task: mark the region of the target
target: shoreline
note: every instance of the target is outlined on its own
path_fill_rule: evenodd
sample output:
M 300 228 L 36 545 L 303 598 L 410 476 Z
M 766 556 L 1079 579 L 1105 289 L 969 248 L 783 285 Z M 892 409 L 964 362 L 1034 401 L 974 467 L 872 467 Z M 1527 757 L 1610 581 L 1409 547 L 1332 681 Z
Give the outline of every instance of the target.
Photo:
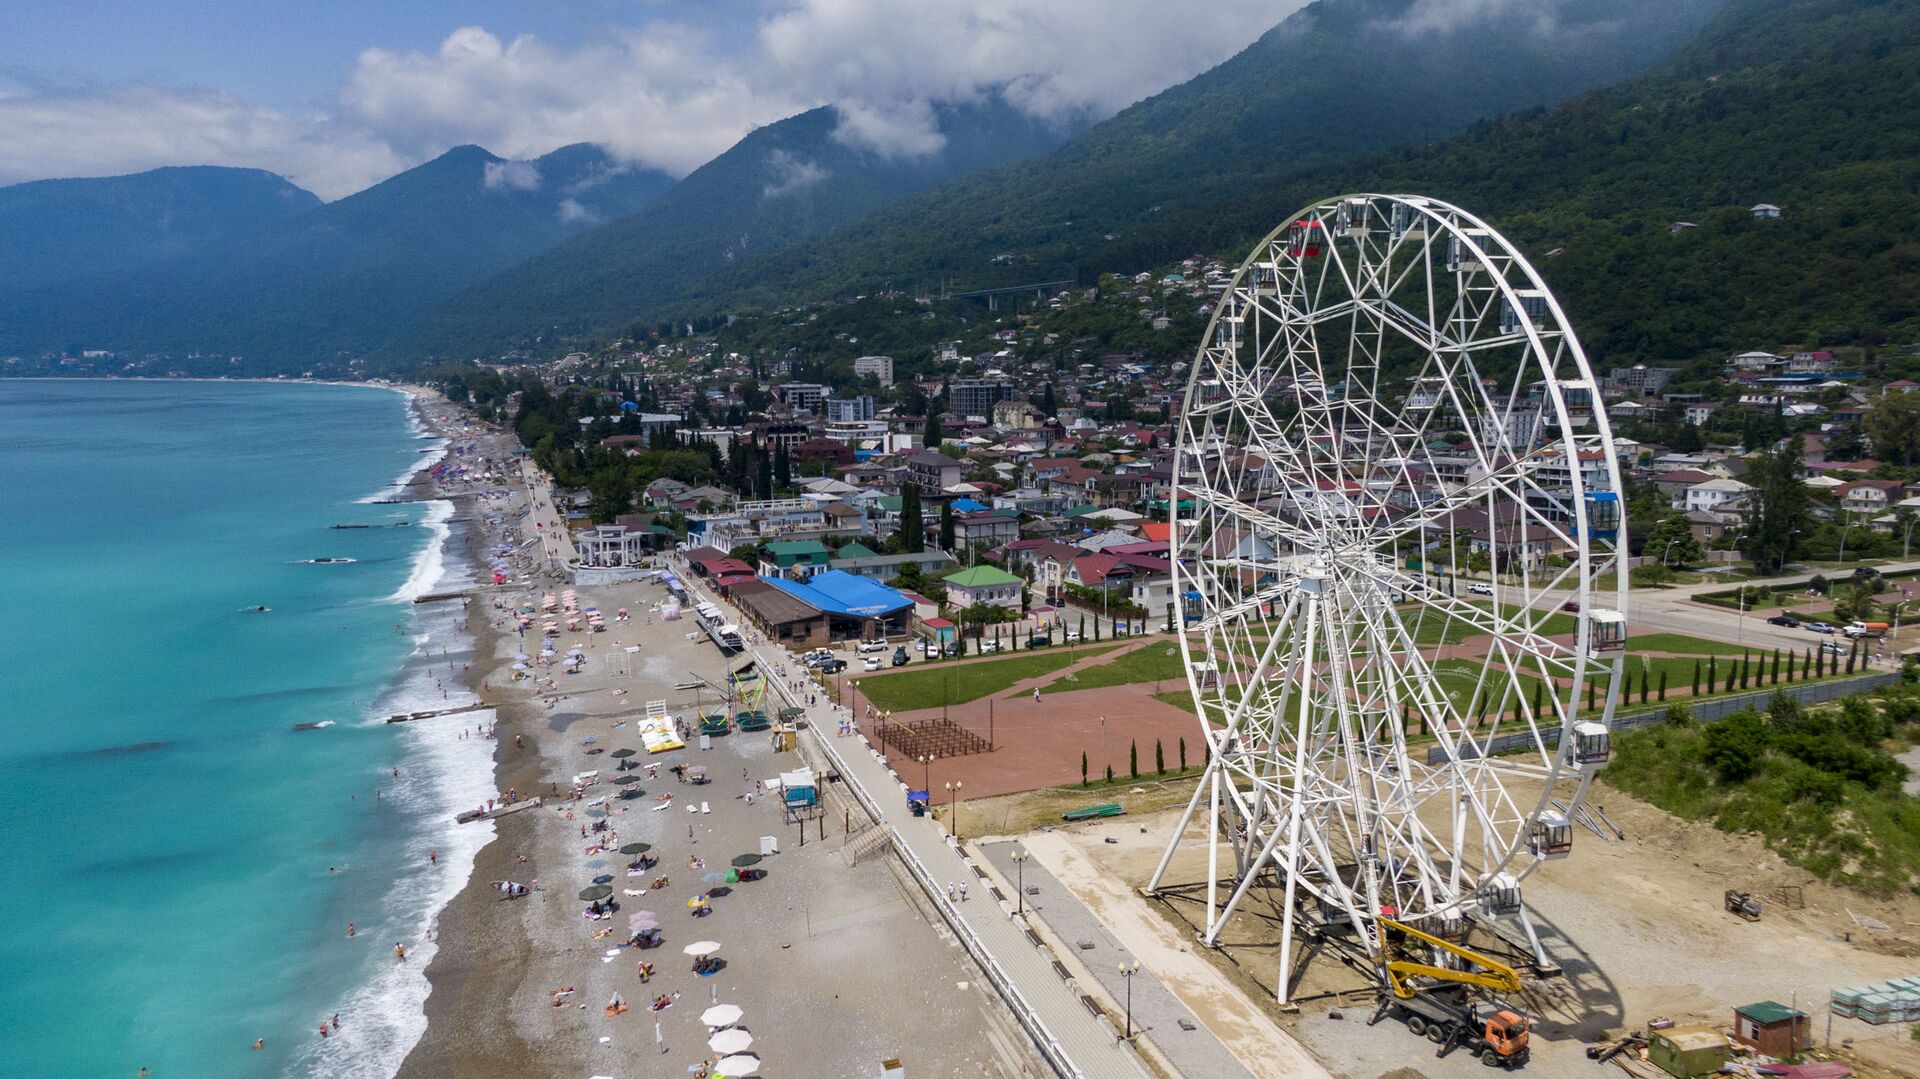
M 489 1021 L 520 985 L 519 972 L 533 952 L 532 936 L 518 916 L 518 905 L 501 903 L 488 881 L 525 875 L 510 849 L 529 845 L 533 816 L 518 813 L 493 821 L 491 837 L 476 851 L 465 883 L 431 917 L 437 928 L 437 950 L 426 969 L 425 1029 L 399 1064 L 397 1077 L 519 1073 L 536 1067 L 563 1065 L 554 1046 L 526 1041 L 509 1022 Z M 471 695 L 494 711 L 493 788 L 534 791 L 544 770 L 537 737 L 530 751 L 509 751 L 508 734 L 533 730 L 540 710 L 524 696 L 491 688 L 505 682 L 511 655 L 507 635 L 493 624 L 490 603 L 465 621 L 473 659 L 465 681 Z M 528 497 L 510 457 L 518 442 L 509 430 L 488 426 L 479 439 L 488 455 L 502 466 L 511 506 L 525 505 Z M 478 522 L 463 530 L 461 549 L 444 551 L 450 567 L 458 558 L 479 586 L 488 579 L 487 538 Z M 426 477 L 436 497 L 447 497 L 425 468 L 399 492 L 404 496 Z M 437 392 L 423 387 L 393 386 L 417 402 L 420 394 L 444 401 Z M 451 440 L 448 430 L 428 425 L 428 434 Z M 502 842 L 511 835 L 520 842 Z

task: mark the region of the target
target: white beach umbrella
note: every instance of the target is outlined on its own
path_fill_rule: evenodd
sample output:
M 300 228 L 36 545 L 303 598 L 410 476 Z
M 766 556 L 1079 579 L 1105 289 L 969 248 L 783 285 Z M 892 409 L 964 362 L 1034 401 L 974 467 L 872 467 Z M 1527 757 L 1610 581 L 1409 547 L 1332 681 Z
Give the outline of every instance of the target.
M 732 1079 L 754 1075 L 760 1066 L 760 1061 L 755 1057 L 743 1055 L 726 1057 L 716 1064 L 714 1074 Z
M 743 1012 L 741 1008 L 735 1005 L 715 1005 L 702 1013 L 701 1019 L 704 1024 L 710 1027 L 724 1027 L 733 1025 L 741 1019 Z
M 750 1047 L 754 1039 L 748 1031 L 736 1027 L 721 1031 L 710 1038 L 708 1044 L 712 1051 L 723 1056 L 733 1055 L 743 1053 Z
M 709 941 L 700 941 L 689 945 L 683 948 L 683 954 L 693 957 L 702 957 L 711 955 L 718 952 L 722 946 L 717 942 Z

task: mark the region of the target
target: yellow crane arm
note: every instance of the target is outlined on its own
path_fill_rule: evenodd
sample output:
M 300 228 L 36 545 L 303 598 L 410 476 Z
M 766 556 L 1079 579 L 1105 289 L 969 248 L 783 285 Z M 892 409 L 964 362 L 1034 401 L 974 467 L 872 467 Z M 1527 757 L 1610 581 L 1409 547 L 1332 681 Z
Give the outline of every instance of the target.
M 1409 999 L 1416 995 L 1416 990 L 1405 978 L 1410 975 L 1507 992 L 1518 992 L 1522 987 L 1518 972 L 1500 961 L 1403 923 L 1382 918 L 1377 920 L 1380 955 L 1387 980 L 1395 996 L 1401 999 Z M 1469 969 L 1457 969 L 1391 958 L 1386 935 L 1389 929 L 1424 942 L 1459 958 L 1469 965 Z

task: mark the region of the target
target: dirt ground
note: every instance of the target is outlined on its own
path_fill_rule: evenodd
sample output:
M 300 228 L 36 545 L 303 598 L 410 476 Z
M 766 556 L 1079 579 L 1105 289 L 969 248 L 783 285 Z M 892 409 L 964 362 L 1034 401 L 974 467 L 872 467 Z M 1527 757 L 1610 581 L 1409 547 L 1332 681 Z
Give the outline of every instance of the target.
M 1522 1003 L 1540 1017 L 1529 1074 L 1604 1076 L 1584 1055 L 1585 1045 L 1660 1017 L 1730 1026 L 1733 1006 L 1772 999 L 1812 1013 L 1817 1047 L 1828 1037 L 1826 1002 L 1830 989 L 1920 974 L 1920 898 L 1880 900 L 1826 886 L 1771 855 L 1757 838 L 1736 836 L 1680 820 L 1602 786 L 1593 797 L 1628 837 L 1609 845 L 1582 830 L 1568 859 L 1549 863 L 1526 881 L 1525 898 L 1564 975 L 1530 983 Z M 1432 1047 L 1390 1021 L 1369 1028 L 1370 996 L 1362 994 L 1363 980 L 1332 958 L 1318 956 L 1301 979 L 1299 1011 L 1287 1014 L 1272 1003 L 1277 957 L 1277 898 L 1270 905 L 1237 915 L 1215 952 L 1193 946 L 1275 1022 L 1296 1037 L 1335 1075 L 1357 1079 L 1468 1076 L 1485 1070 L 1464 1052 L 1436 1060 Z M 1176 888 L 1205 879 L 1204 848 L 1195 842 L 1175 857 L 1162 901 L 1139 896 L 1164 848 L 1190 785 L 1169 783 L 1134 797 L 1127 818 L 1047 829 L 1047 842 L 1033 844 L 1034 855 L 1098 909 L 1126 903 L 1166 923 L 1189 946 L 1203 913 L 1204 893 Z M 1830 1027 L 1834 1052 L 1868 1076 L 1920 1076 L 1920 1046 L 1903 1026 L 1874 1026 L 1835 1017 Z M 1767 908 L 1761 922 L 1748 923 L 1723 912 L 1722 893 L 1730 887 L 1757 892 Z M 1246 1017 L 1202 992 L 1186 1002 L 1210 1025 L 1243 1023 Z M 1848 912 L 1886 924 L 1886 932 L 1860 928 Z M 1062 856 L 1055 841 L 1070 843 L 1080 857 Z M 1003 810 L 1009 822 L 1023 815 L 1017 805 Z M 1146 807 L 1178 801 L 1157 813 Z M 1046 806 L 1025 806 L 1031 817 Z

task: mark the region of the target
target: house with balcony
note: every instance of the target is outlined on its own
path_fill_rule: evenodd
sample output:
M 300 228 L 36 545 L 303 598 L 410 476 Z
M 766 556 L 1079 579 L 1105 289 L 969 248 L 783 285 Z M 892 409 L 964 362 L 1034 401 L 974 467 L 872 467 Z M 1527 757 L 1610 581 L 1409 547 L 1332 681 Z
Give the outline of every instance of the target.
M 925 492 L 937 494 L 960 482 L 964 471 L 961 462 L 936 451 L 921 449 L 902 454 L 901 459 L 907 470 L 906 479 Z
M 765 544 L 759 566 L 759 575 L 764 578 L 781 578 L 791 580 L 805 580 L 830 568 L 831 552 L 819 540 L 776 541 Z
M 1016 610 L 1021 608 L 1021 593 L 1025 585 L 1021 578 L 997 567 L 982 565 L 958 571 L 945 577 L 949 606 L 957 610 L 981 604 Z

